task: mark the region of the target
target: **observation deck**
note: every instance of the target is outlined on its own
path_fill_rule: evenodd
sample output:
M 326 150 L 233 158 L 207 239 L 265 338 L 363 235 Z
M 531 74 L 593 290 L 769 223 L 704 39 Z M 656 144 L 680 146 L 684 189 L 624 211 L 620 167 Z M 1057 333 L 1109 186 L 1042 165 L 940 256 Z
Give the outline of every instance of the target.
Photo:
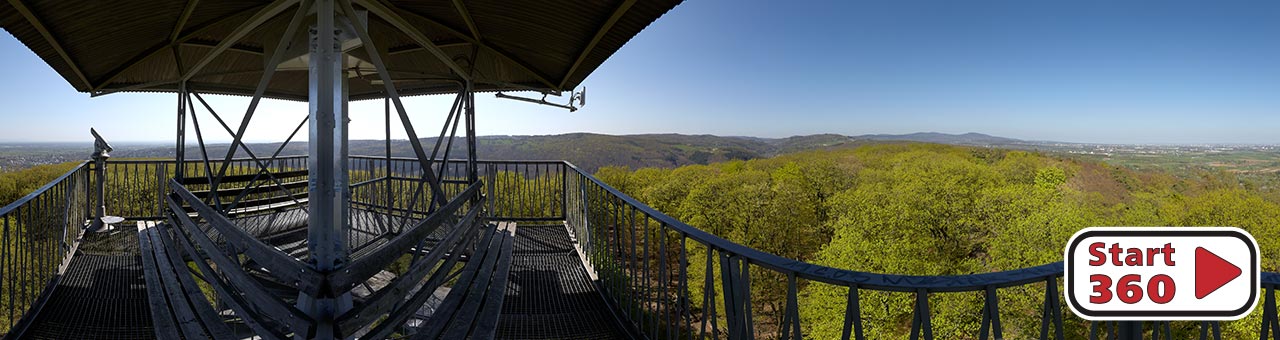
M 208 189 L 193 180 L 184 185 L 174 178 L 175 161 L 108 161 L 101 169 L 87 161 L 29 196 L 0 210 L 4 223 L 3 291 L 6 338 L 53 339 L 140 339 L 180 337 L 280 338 L 303 337 L 305 315 L 289 307 L 308 289 L 325 290 L 315 282 L 343 282 L 342 273 L 366 273 L 351 285 L 353 311 L 374 311 L 374 317 L 349 312 L 336 322 L 346 338 L 457 338 L 553 339 L 802 338 L 815 321 L 801 318 L 802 287 L 821 284 L 848 296 L 844 306 L 824 306 L 843 310 L 842 338 L 865 339 L 865 323 L 861 295 L 896 294 L 913 298 L 910 338 L 1005 338 L 1009 331 L 1000 317 L 1028 311 L 1001 309 L 1000 301 L 1036 299 L 1041 327 L 1016 330 L 1016 334 L 1044 339 L 1108 338 L 1121 330 L 1116 324 L 1073 321 L 1060 295 L 1061 262 L 1012 271 L 958 276 L 902 276 L 849 271 L 786 259 L 739 245 L 684 224 L 641 203 L 564 161 L 478 161 L 480 184 L 467 185 L 459 176 L 467 162 L 451 162 L 442 166 L 448 204 L 433 211 L 424 203 L 433 200 L 418 184 L 422 172 L 415 158 L 351 157 L 351 228 L 345 239 L 353 255 L 343 270 L 318 276 L 312 285 L 296 281 L 309 273 L 286 274 L 280 269 L 307 259 L 305 191 L 296 189 L 294 201 L 265 204 L 274 193 L 260 192 L 240 199 L 266 207 L 228 214 L 214 214 L 196 198 Z M 945 293 L 981 296 L 984 306 L 971 311 L 982 318 L 978 334 L 940 334 L 932 327 L 931 298 Z M 127 219 L 111 232 L 84 232 L 91 221 L 96 171 L 104 173 L 106 211 Z M 1263 273 L 1259 331 L 1263 339 L 1276 338 L 1276 292 L 1280 274 Z M 1196 328 L 1199 338 L 1221 338 L 1219 323 L 1151 322 L 1145 333 L 1153 339 L 1186 338 L 1172 329 Z M 280 157 L 266 165 L 273 174 L 289 174 L 305 166 L 306 157 Z M 485 234 L 499 235 L 499 225 L 514 227 L 509 253 L 501 254 L 501 242 L 481 242 Z M 253 159 L 236 159 L 228 164 L 236 174 L 256 166 Z M 271 183 L 263 178 L 254 183 L 228 184 L 239 191 Z M 184 172 L 196 177 L 203 167 L 189 163 Z M 445 227 L 422 230 L 439 219 Z M 762 280 L 778 280 L 785 285 L 761 285 Z M 297 315 L 270 314 L 272 307 Z M 784 303 L 761 306 L 766 298 Z
M 563 1 L 361 0 L 93 1 L 10 0 L 0 5 L 0 25 L 79 91 L 95 96 L 126 92 L 176 93 L 175 131 L 175 160 L 109 161 L 110 144 L 95 132 L 95 157 L 0 211 L 0 332 L 7 339 L 353 339 L 611 339 L 802 338 L 822 331 L 848 339 L 868 339 L 868 329 L 891 329 L 915 339 L 1156 337 L 1222 338 L 1220 323 L 1174 324 L 1164 322 L 1109 324 L 1072 319 L 1060 295 L 1061 262 L 1003 272 L 955 276 L 910 276 L 847 271 L 780 257 L 725 240 L 664 215 L 564 161 L 483 161 L 476 152 L 476 93 L 577 110 L 585 101 L 584 80 L 629 40 L 681 2 L 677 0 Z M 243 142 L 263 98 L 308 102 L 308 112 L 274 153 L 257 155 Z M 350 101 L 383 100 L 387 144 L 384 157 L 349 155 Z M 401 96 L 454 95 L 433 148 L 424 145 Z M 976 327 L 935 328 L 933 307 L 935 296 L 966 296 L 983 305 L 963 313 Z M 1261 318 L 1243 320 L 1263 338 L 1280 339 L 1275 296 L 1280 274 L 1264 273 Z M 867 310 L 890 307 L 863 303 L 869 293 L 908 301 L 910 318 L 883 321 L 865 318 Z M 201 94 L 248 97 L 239 125 L 231 125 Z M 403 128 L 414 158 L 390 158 L 393 122 Z M 847 297 L 843 305 L 813 305 L 801 292 L 815 290 Z M 280 152 L 306 127 L 307 156 L 280 157 Z M 205 138 L 224 131 L 231 141 L 223 155 L 211 154 Z M 1037 325 L 1001 321 L 1028 313 L 1039 315 Z M 551 103 L 545 98 L 566 93 L 569 104 Z M 543 99 L 507 95 L 500 91 L 541 94 Z

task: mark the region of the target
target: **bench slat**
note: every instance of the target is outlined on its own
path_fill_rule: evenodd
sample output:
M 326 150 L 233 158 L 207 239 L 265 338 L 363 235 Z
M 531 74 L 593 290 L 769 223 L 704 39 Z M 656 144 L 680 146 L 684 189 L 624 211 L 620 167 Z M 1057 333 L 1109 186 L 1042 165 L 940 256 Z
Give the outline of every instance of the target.
M 222 188 L 216 191 L 208 190 L 195 190 L 190 193 L 203 200 L 216 196 L 223 198 L 223 204 L 228 206 L 231 202 L 227 197 L 236 197 L 242 195 L 267 194 L 271 196 L 243 200 L 237 203 L 233 209 L 226 213 L 230 215 L 247 214 L 273 210 L 307 203 L 308 191 L 294 192 L 308 186 L 307 178 L 309 171 L 305 169 L 300 170 L 277 172 L 271 173 L 272 177 L 262 174 L 253 173 L 223 176 L 220 182 Z M 202 176 L 187 177 L 177 181 L 184 186 L 193 185 L 210 185 L 210 179 Z M 184 204 L 183 210 L 190 215 L 195 212 L 195 208 Z M 271 178 L 282 181 L 278 186 Z M 284 182 L 284 180 L 303 178 L 300 180 Z M 228 187 L 241 183 L 241 187 Z M 280 192 L 282 190 L 288 191 L 288 193 Z
M 295 197 L 299 201 L 304 202 L 308 198 L 309 192 L 305 191 L 301 191 L 293 194 L 294 199 L 286 195 L 281 195 L 262 198 L 250 199 L 244 199 L 237 203 L 236 209 L 243 207 L 251 207 L 286 202 L 293 203 Z M 223 206 L 230 205 L 231 201 L 229 200 L 223 200 Z M 184 206 L 184 210 L 190 212 L 193 208 L 189 206 Z
M 271 182 L 270 177 L 266 174 L 251 173 L 250 174 L 227 175 L 222 177 L 220 183 L 243 183 L 253 181 L 256 175 L 259 181 L 264 181 Z M 274 177 L 281 180 L 292 178 L 303 177 L 308 176 L 308 170 L 304 170 L 286 171 L 269 173 Z M 191 185 L 196 184 L 205 185 L 210 184 L 208 177 L 202 176 L 194 176 L 190 177 L 185 177 L 178 182 L 184 185 Z
M 495 337 L 498 320 L 501 313 L 506 291 L 513 256 L 514 240 L 516 236 L 516 223 L 512 222 L 500 223 L 499 232 L 504 232 L 506 236 L 501 248 L 494 278 L 489 285 L 488 291 L 485 295 L 485 301 L 470 337 L 474 339 L 491 339 Z
M 208 338 L 185 297 L 180 285 L 177 281 L 177 272 L 169 260 L 165 247 L 161 246 L 154 246 L 150 249 L 154 257 L 157 271 L 152 273 L 159 276 L 160 281 L 163 285 L 163 289 L 159 291 L 149 292 L 149 295 L 163 293 L 169 310 L 172 314 L 182 334 L 188 339 L 195 339 Z M 151 240 L 152 245 L 157 245 L 159 236 L 154 227 L 147 227 L 143 224 L 144 230 L 140 231 L 139 237 L 143 237 L 142 233 Z
M 296 200 L 287 196 L 278 196 L 260 199 L 242 201 L 236 205 L 237 206 L 226 213 L 229 215 L 238 215 L 282 208 L 288 208 L 306 204 L 309 200 L 306 192 L 295 194 Z M 183 209 L 190 215 L 196 211 L 194 207 L 184 205 Z M 231 202 L 224 202 L 224 207 L 230 203 Z
M 281 340 L 285 338 L 275 333 L 283 333 L 284 327 L 269 318 L 257 319 L 259 315 L 250 313 L 250 307 L 254 310 L 264 309 L 252 300 L 253 296 L 240 294 L 241 290 L 237 290 L 237 294 L 233 295 L 229 287 L 221 279 L 213 278 L 209 284 L 221 297 L 225 297 L 225 301 L 240 318 L 243 323 L 253 329 L 258 337 L 269 340 Z M 182 230 L 174 229 L 175 239 L 174 243 L 182 247 L 185 252 L 195 257 L 195 263 L 202 273 L 215 273 L 206 259 L 214 260 L 214 257 L 200 256 L 191 240 L 184 236 Z M 229 274 L 227 279 L 232 281 L 230 285 L 242 285 L 246 288 L 254 288 L 244 284 L 245 280 L 239 280 Z M 181 214 L 174 214 L 179 223 L 195 223 L 188 218 Z M 211 242 L 205 235 L 198 235 L 204 238 L 194 237 L 204 246 L 210 246 Z M 170 209 L 176 209 L 177 204 L 173 201 L 169 201 Z M 217 263 L 230 268 L 236 266 L 223 263 Z M 262 294 L 252 294 L 258 296 Z M 257 282 L 249 281 L 256 284 Z M 213 249 L 217 247 L 209 247 Z
M 482 258 L 487 256 L 488 252 L 478 253 L 472 257 L 464 267 L 462 272 L 452 289 L 418 333 L 411 339 L 437 339 L 453 319 L 477 274 L 480 265 L 484 262 Z M 483 239 L 476 245 L 485 249 L 491 249 L 495 241 L 500 241 L 501 237 L 494 237 L 497 233 L 485 227 Z
M 441 338 L 448 339 L 461 339 L 465 338 L 472 325 L 479 310 L 482 305 L 494 274 L 494 269 L 501 255 L 502 244 L 508 239 L 503 230 L 496 230 L 494 240 L 490 245 L 489 249 L 485 250 L 485 254 L 477 273 L 477 277 L 467 286 L 465 299 L 468 303 L 463 304 L 455 314 L 454 319 L 449 324 Z
M 205 296 L 186 267 L 186 263 L 176 250 L 176 245 L 169 239 L 169 235 L 162 225 L 153 228 L 153 240 L 158 239 L 167 251 L 168 261 L 173 267 L 187 299 L 192 302 L 195 311 L 205 328 L 214 339 L 230 339 L 235 337 L 231 329 L 224 322 Z
M 502 304 L 505 296 L 515 237 L 515 223 L 506 222 L 500 224 L 493 230 L 486 230 L 486 236 L 491 238 L 486 242 L 479 242 L 475 253 L 464 268 L 461 276 L 445 299 L 414 339 L 434 339 L 491 338 L 495 335 Z
M 462 249 L 477 236 L 484 238 L 482 230 L 478 230 L 473 233 L 469 233 L 450 250 L 444 263 L 440 268 L 432 273 L 426 284 L 409 298 L 407 302 L 400 305 L 391 312 L 382 324 L 373 328 L 365 337 L 373 339 L 382 339 L 387 337 L 411 316 L 416 316 L 417 312 L 428 299 L 434 296 L 435 291 L 451 276 L 449 272 L 454 267 L 461 257 Z M 481 239 L 481 244 L 487 243 Z M 440 310 L 438 305 L 434 310 Z
M 178 339 L 181 335 L 173 316 L 169 311 L 166 297 L 162 293 L 164 289 L 159 276 L 159 271 L 153 251 L 153 247 L 159 247 L 163 245 L 153 243 L 149 232 L 150 228 L 146 228 L 142 222 L 138 222 L 137 227 L 140 251 L 144 268 L 144 277 L 148 293 L 148 299 L 150 303 L 150 311 L 153 322 L 153 330 L 157 339 Z
M 282 188 L 286 190 L 291 190 L 295 189 L 306 188 L 308 184 L 308 180 L 300 180 L 302 181 L 282 182 L 280 186 L 272 182 L 269 182 L 261 186 L 245 188 L 225 188 L 217 190 L 217 195 L 221 197 L 236 196 L 247 190 L 249 195 L 254 194 L 277 192 Z M 211 190 L 197 190 L 190 192 L 200 198 L 208 198 L 211 194 Z
M 365 304 L 359 305 L 338 318 L 339 328 L 348 329 L 358 328 L 372 322 L 390 309 L 421 305 L 419 295 L 425 292 L 429 297 L 444 278 L 438 278 L 437 274 L 447 274 L 453 267 L 460 254 L 459 250 L 468 247 L 473 238 L 485 231 L 485 228 L 476 228 L 475 222 L 480 210 L 476 206 L 450 230 L 438 248 L 417 254 L 421 256 L 409 269 L 387 285 L 368 297 Z M 419 294 L 411 297 L 408 303 L 404 303 L 405 295 L 411 292 L 415 287 L 419 287 Z M 444 265 L 436 267 L 440 260 L 446 256 L 450 258 Z M 432 275 L 426 284 L 419 284 L 426 275 Z M 416 306 L 410 309 L 417 310 Z

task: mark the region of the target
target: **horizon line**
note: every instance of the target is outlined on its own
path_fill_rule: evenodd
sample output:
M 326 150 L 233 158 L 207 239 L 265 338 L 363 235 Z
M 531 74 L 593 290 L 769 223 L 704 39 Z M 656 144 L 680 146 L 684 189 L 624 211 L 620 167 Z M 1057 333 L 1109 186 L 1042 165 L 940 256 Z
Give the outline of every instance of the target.
M 978 132 L 950 133 L 930 131 L 903 133 L 873 133 L 857 135 L 849 135 L 838 133 L 818 133 L 803 135 L 794 135 L 783 137 L 765 137 L 745 135 L 720 135 L 704 133 L 653 132 L 647 133 L 615 134 L 579 131 L 554 134 L 532 134 L 526 135 L 506 134 L 481 135 L 476 138 L 495 137 L 551 137 L 578 134 L 585 134 L 622 137 L 637 136 L 673 135 L 684 136 L 707 136 L 723 138 L 750 138 L 776 140 L 791 138 L 827 135 L 834 135 L 856 139 L 860 137 L 876 136 L 881 137 L 904 137 L 912 135 L 923 135 L 932 134 L 958 137 L 968 135 L 976 135 L 1009 140 L 1006 144 L 1016 144 L 1020 143 L 1035 144 L 1052 144 L 1056 143 L 1086 145 L 1126 145 L 1191 146 L 1203 146 L 1280 145 L 1280 141 L 1272 142 L 1117 142 L 1086 142 L 1037 139 L 1023 139 L 1006 137 Z M 42 141 L 0 140 L 0 145 L 23 144 L 92 144 L 92 141 Z M 171 143 L 173 141 L 145 140 L 130 140 L 111 142 L 118 145 L 151 145 Z M 243 142 L 249 144 L 277 144 L 283 141 L 252 140 Z M 230 144 L 231 140 L 211 142 L 205 145 L 225 145 Z M 349 141 L 386 141 L 386 139 L 349 139 Z M 408 141 L 408 138 L 397 138 L 390 141 Z M 290 143 L 304 143 L 308 140 L 295 140 Z M 425 137 L 420 139 L 432 139 L 438 137 Z

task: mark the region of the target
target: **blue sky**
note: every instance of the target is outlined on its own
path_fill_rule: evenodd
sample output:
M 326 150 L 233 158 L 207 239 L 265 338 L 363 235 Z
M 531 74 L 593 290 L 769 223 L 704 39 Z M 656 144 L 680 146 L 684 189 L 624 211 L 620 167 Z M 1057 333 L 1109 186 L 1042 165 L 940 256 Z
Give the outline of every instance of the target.
M 691 0 L 677 7 L 627 44 L 584 82 L 590 88 L 587 108 L 574 112 L 479 96 L 477 106 L 480 135 L 591 132 L 617 134 L 674 133 L 776 137 L 820 133 L 858 134 L 932 131 L 952 133 L 977 132 L 1022 139 L 1117 143 L 1280 143 L 1280 2 L 1274 1 L 868 1 L 759 1 Z M 0 62 L 6 66 L 0 81 L 0 141 L 89 141 L 87 130 L 92 125 L 116 141 L 167 141 L 173 138 L 175 97 L 163 94 L 118 94 L 95 98 L 76 92 L 31 52 L 7 34 L 0 34 Z M 253 141 L 281 140 L 306 113 L 306 104 L 270 101 L 262 105 L 246 137 Z M 407 99 L 407 105 L 422 135 L 437 131 L 451 98 L 437 96 Z M 381 101 L 352 104 L 352 139 L 382 139 Z M 212 104 L 231 121 L 238 121 L 248 100 L 228 97 L 214 99 Z M 210 133 L 215 141 L 227 141 L 225 134 Z

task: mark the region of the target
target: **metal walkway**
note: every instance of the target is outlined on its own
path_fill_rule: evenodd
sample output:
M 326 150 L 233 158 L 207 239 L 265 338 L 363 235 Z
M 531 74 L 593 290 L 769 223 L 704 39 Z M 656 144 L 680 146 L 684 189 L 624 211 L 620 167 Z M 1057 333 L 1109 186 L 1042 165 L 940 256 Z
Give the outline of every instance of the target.
M 505 339 L 609 339 L 624 338 L 624 334 L 590 277 L 573 245 L 565 226 L 560 224 L 521 224 L 517 230 L 511 271 L 496 338 Z
M 28 331 L 24 334 L 27 339 L 154 339 L 146 288 L 136 232 L 133 228 L 122 228 L 115 232 L 98 234 L 87 234 L 77 252 L 72 258 L 62 279 Z
M 520 224 L 516 237 L 509 282 L 498 325 L 497 339 L 619 339 L 627 337 L 619 323 L 613 316 L 584 266 L 564 224 Z M 24 335 L 24 339 L 155 339 L 136 230 L 132 228 L 120 228 L 110 233 L 88 234 L 70 263 L 66 274 L 28 331 Z

